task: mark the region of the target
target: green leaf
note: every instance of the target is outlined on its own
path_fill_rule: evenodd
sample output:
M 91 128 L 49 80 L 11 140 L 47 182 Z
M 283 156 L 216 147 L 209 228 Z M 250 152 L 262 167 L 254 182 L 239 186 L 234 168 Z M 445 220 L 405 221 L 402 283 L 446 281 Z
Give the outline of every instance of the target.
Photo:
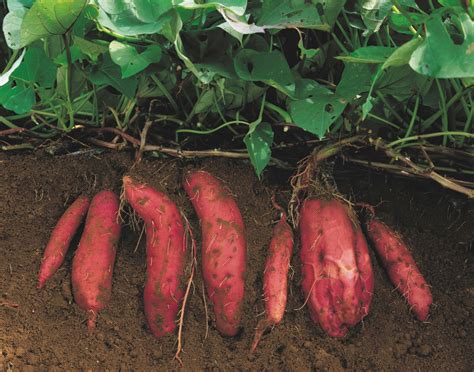
M 279 90 L 288 95 L 294 94 L 295 88 L 295 83 L 293 75 L 283 54 L 279 51 L 265 52 L 260 52 L 250 49 L 243 49 L 236 54 L 234 61 L 234 67 L 237 74 L 241 79 L 248 81 L 261 81 Z
M 9 12 L 10 11 L 13 11 L 17 9 L 24 8 L 30 8 L 34 2 L 34 0 L 8 0 L 6 1 Z
M 455 44 L 448 33 L 439 14 L 426 22 L 426 37 L 424 42 L 415 50 L 411 56 L 409 64 L 418 73 L 429 76 L 439 78 L 468 78 L 474 76 L 474 21 L 470 19 L 467 13 L 463 13 L 457 14 L 465 36 L 462 44 Z
M 347 56 L 339 56 L 334 58 L 347 62 L 364 63 L 374 64 L 383 63 L 392 55 L 396 48 L 387 47 L 381 46 L 368 46 L 366 47 L 362 47 L 352 52 Z
M 422 14 L 411 12 L 407 12 L 410 18 L 410 20 L 403 14 L 399 13 L 395 13 L 391 12 L 389 16 L 390 26 L 392 28 L 396 31 L 400 33 L 408 34 L 409 35 L 413 35 L 413 30 L 412 26 L 416 26 L 420 25 L 426 21 L 427 16 Z
M 173 5 L 171 0 L 163 0 L 159 1 L 153 0 L 122 0 L 118 1 L 102 0 L 95 1 L 99 6 L 99 14 L 97 18 L 99 23 L 103 26 L 117 33 L 128 36 L 159 33 L 162 29 L 170 20 L 173 16 Z
M 148 67 L 150 64 L 158 62 L 161 58 L 161 48 L 157 45 L 152 45 L 146 48 L 145 52 L 139 53 L 133 46 L 116 41 L 112 41 L 109 45 L 109 49 L 112 60 L 118 65 L 120 66 L 122 74 L 122 78 L 127 78 L 134 75 Z
M 371 64 L 346 63 L 341 79 L 336 89 L 336 94 L 344 98 L 349 101 L 353 99 L 357 95 L 369 91 L 371 86 L 372 78 L 376 73 L 377 69 L 377 65 Z
M 244 35 L 243 33 L 237 31 L 234 26 L 233 26 L 227 21 L 217 26 L 226 32 L 230 35 L 238 40 L 242 47 L 243 34 Z
M 300 52 L 300 57 L 301 59 L 306 56 L 306 57 L 310 59 L 316 57 L 320 52 L 320 48 L 314 49 L 313 48 L 307 49 L 304 46 L 302 37 L 301 36 L 298 43 L 298 47 Z
M 293 27 L 317 29 L 327 31 L 329 31 L 343 6 L 346 1 L 340 0 L 330 1 L 308 0 L 264 0 L 262 8 L 261 15 L 255 24 L 267 28 L 289 28 Z
M 357 0 L 356 10 L 361 16 L 364 23 L 366 27 L 366 31 L 364 35 L 371 33 L 377 32 L 392 8 L 392 2 L 389 0 Z
M 316 135 L 320 138 L 323 138 L 330 126 L 339 118 L 347 104 L 346 100 L 310 79 L 302 79 L 297 82 L 297 96 L 301 99 L 291 101 L 289 105 L 291 116 L 296 125 L 307 131 Z
M 257 26 L 253 23 L 248 23 L 248 16 L 239 16 L 230 11 L 223 9 L 219 9 L 219 11 L 225 20 L 226 22 L 218 26 L 230 34 L 235 37 L 242 43 L 242 35 L 247 34 L 264 33 L 266 28 Z
M 20 38 L 21 38 L 21 27 L 24 18 L 27 12 L 27 8 L 18 8 L 9 12 L 4 18 L 2 27 L 5 39 L 7 43 L 8 47 L 14 50 L 20 49 L 22 46 Z
M 229 0 L 211 1 L 205 0 L 201 1 L 185 0 L 174 0 L 174 4 L 183 8 L 188 9 L 211 8 L 225 8 L 240 16 L 244 14 L 247 6 L 247 0 Z
M 408 65 L 404 65 L 400 66 L 393 66 L 382 71 L 377 80 L 375 86 L 377 91 L 385 95 L 391 95 L 399 101 L 404 101 L 415 95 L 419 94 L 424 95 L 431 84 L 428 82 L 429 78 L 423 75 L 421 75 L 412 70 Z
M 251 125 L 249 131 L 244 138 L 244 142 L 246 146 L 252 163 L 259 178 L 263 170 L 268 164 L 271 158 L 271 146 L 273 142 L 274 133 L 270 124 L 265 122 L 261 122 L 263 123 Z
M 0 104 L 6 109 L 14 112 L 17 114 L 24 114 L 29 112 L 35 103 L 35 93 L 32 88 L 28 87 L 22 83 L 17 83 L 16 86 L 7 85 L 0 87 Z
M 199 97 L 193 109 L 196 114 L 207 112 L 214 105 L 215 97 L 215 93 L 214 89 L 210 89 L 208 90 L 203 92 Z
M 25 46 L 39 39 L 53 35 L 61 35 L 65 33 L 70 29 L 81 13 L 87 3 L 87 0 L 36 0 L 30 10 L 26 13 L 21 26 L 20 46 Z
M 114 88 L 129 98 L 133 98 L 135 95 L 138 83 L 136 79 L 132 77 L 131 78 L 123 79 L 121 75 L 120 67 L 113 62 L 110 56 L 108 54 L 104 55 L 104 59 L 103 63 L 90 74 L 88 76 L 89 80 L 93 83 L 99 86 L 110 86 Z
M 174 11 L 171 11 L 166 18 L 166 21 L 161 28 L 160 33 L 165 37 L 172 43 L 176 43 L 178 37 L 183 25 L 181 18 L 178 12 Z
M 82 60 L 86 59 L 86 55 L 75 45 L 74 45 L 70 47 L 71 58 L 71 62 L 74 63 L 78 61 L 82 61 Z M 65 51 L 62 53 L 53 60 L 57 64 L 64 66 L 68 65 L 67 56 L 66 52 Z
M 93 63 L 97 62 L 99 56 L 103 54 L 108 52 L 108 46 L 91 41 L 75 36 L 73 36 L 74 46 L 78 48 L 80 52 L 86 55 L 90 58 Z
M 474 86 L 474 77 L 470 78 L 468 78 L 462 79 L 463 86 L 466 88 L 472 86 Z
M 152 0 L 97 0 L 95 1 L 103 11 L 111 15 L 127 15 L 132 16 L 137 20 L 144 23 L 153 23 L 166 12 L 173 8 L 172 0 L 158 0 L 160 1 Z
M 382 66 L 382 70 L 392 66 L 394 67 L 408 64 L 412 54 L 421 43 L 423 41 L 419 38 L 414 38 L 396 49 L 387 59 Z
M 368 114 L 369 114 L 373 107 L 373 97 L 369 96 L 368 96 L 366 100 L 362 106 L 362 120 L 365 120 Z
M 216 100 L 222 110 L 238 109 L 241 108 L 247 104 L 255 101 L 264 94 L 265 88 L 256 85 L 250 82 L 236 79 L 220 79 L 216 81 L 218 88 L 216 91 Z
M 36 83 L 43 88 L 53 88 L 56 79 L 57 67 L 49 57 L 45 53 L 43 49 L 38 47 L 29 47 L 26 52 L 23 61 L 16 71 L 11 76 L 17 80 L 20 80 L 24 82 Z

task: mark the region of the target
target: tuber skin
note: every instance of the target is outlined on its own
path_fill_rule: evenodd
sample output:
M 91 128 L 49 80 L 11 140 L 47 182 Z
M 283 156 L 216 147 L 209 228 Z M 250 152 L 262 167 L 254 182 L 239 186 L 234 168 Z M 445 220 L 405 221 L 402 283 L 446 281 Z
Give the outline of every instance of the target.
M 45 284 L 56 272 L 62 264 L 63 262 L 72 239 L 83 220 L 86 215 L 90 203 L 88 196 L 80 196 L 72 203 L 60 218 L 51 234 L 50 239 L 45 249 L 39 272 L 37 288 L 43 288 Z
M 92 200 L 87 216 L 84 230 L 79 245 L 72 262 L 72 288 L 75 301 L 80 308 L 88 312 L 88 318 L 87 325 L 90 333 L 94 329 L 98 312 L 104 309 L 110 300 L 112 287 L 112 279 L 117 246 L 120 236 L 121 227 L 118 221 L 119 200 L 115 193 L 107 189 L 98 193 Z
M 432 296 L 430 288 L 417 266 L 412 255 L 399 235 L 382 222 L 372 217 L 367 224 L 367 233 L 391 281 L 395 287 L 405 298 L 410 306 L 412 311 L 420 321 L 424 321 L 428 318 L 430 306 L 432 303 Z
M 184 182 L 184 187 L 199 217 L 202 230 L 202 268 L 208 296 L 213 304 L 216 318 L 216 327 L 223 336 L 235 336 L 239 331 L 244 293 L 244 280 L 246 265 L 246 244 L 243 220 L 236 202 L 228 190 L 224 187 L 222 183 L 209 173 L 204 171 L 193 171 L 186 174 Z
M 301 207 L 299 224 L 301 239 L 302 287 L 313 322 L 319 324 L 330 337 L 342 338 L 347 334 L 350 327 L 361 321 L 368 313 L 373 294 L 374 278 L 368 248 L 361 229 L 356 217 L 350 208 L 344 203 L 336 199 L 306 199 Z
M 144 220 L 145 224 L 147 241 L 146 246 L 147 258 L 146 281 L 144 291 L 144 309 L 148 325 L 156 339 L 173 333 L 176 327 L 177 316 L 184 294 L 184 279 L 186 247 L 186 239 L 181 215 L 176 205 L 166 194 L 159 192 L 150 186 L 140 183 L 128 176 L 124 176 L 123 181 L 126 199 L 138 215 Z
M 287 302 L 288 272 L 293 251 L 294 242 L 292 229 L 287 222 L 286 214 L 283 209 L 274 202 L 275 207 L 281 211 L 281 217 L 278 223 L 274 227 L 265 266 L 263 284 L 266 317 L 258 323 L 255 336 L 251 348 L 251 352 L 254 352 L 265 330 L 269 326 L 279 324 L 283 318 Z

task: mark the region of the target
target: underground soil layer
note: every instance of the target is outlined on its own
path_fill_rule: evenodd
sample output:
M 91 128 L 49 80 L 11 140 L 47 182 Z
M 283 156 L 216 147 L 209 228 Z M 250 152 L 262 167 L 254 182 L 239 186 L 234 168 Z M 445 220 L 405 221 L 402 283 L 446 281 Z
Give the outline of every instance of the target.
M 55 223 L 74 198 L 83 193 L 91 196 L 104 188 L 111 188 L 120 194 L 122 176 L 129 173 L 169 194 L 188 217 L 195 232 L 200 254 L 200 227 L 194 211 L 182 188 L 182 175 L 188 169 L 206 169 L 222 179 L 235 195 L 244 219 L 248 249 L 246 289 L 241 332 L 234 338 L 222 338 L 215 329 L 211 305 L 203 300 L 203 284 L 199 265 L 185 316 L 182 357 L 184 370 L 280 370 L 297 371 L 324 370 L 328 371 L 353 370 L 468 371 L 474 366 L 473 334 L 474 294 L 473 250 L 474 232 L 474 205 L 463 198 L 429 183 L 385 176 L 374 172 L 336 167 L 336 178 L 340 191 L 352 200 L 376 205 L 379 217 L 399 231 L 409 244 L 421 271 L 432 288 L 434 302 L 428 322 L 416 321 L 403 299 L 392 286 L 372 251 L 371 255 L 375 273 L 375 292 L 370 314 L 343 339 L 332 339 L 311 322 L 301 291 L 297 242 L 292 263 L 287 309 L 283 322 L 265 334 L 256 352 L 249 353 L 255 327 L 263 312 L 262 281 L 266 251 L 278 213 L 272 209 L 271 194 L 276 191 L 278 200 L 285 202 L 289 199 L 288 173 L 273 168 L 265 172 L 262 181 L 258 180 L 250 164 L 225 160 L 190 161 L 149 159 L 135 165 L 131 154 L 113 153 L 52 157 L 42 153 L 12 155 L 0 154 L 0 370 L 28 371 L 97 370 L 173 370 L 181 368 L 173 358 L 176 348 L 176 335 L 160 340 L 154 338 L 146 325 L 142 298 L 145 275 L 145 238 L 139 239 L 141 225 L 132 225 L 128 207 L 121 210 L 124 226 L 117 254 L 111 301 L 107 309 L 100 313 L 94 334 L 87 336 L 86 314 L 75 305 L 71 292 L 70 277 L 71 264 L 78 237 L 74 242 L 62 267 L 41 291 L 36 288 L 38 271 L 42 254 Z

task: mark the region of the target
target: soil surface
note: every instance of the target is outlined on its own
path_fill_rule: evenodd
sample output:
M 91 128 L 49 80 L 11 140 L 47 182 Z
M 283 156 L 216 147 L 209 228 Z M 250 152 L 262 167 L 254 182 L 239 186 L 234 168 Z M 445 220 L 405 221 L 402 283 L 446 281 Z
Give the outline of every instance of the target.
M 170 195 L 189 218 L 199 245 L 200 229 L 195 213 L 181 186 L 182 173 L 188 168 L 204 168 L 222 179 L 233 191 L 243 214 L 248 245 L 248 263 L 242 332 L 235 338 L 223 338 L 216 331 L 211 307 L 207 324 L 200 269 L 196 276 L 185 318 L 182 357 L 185 370 L 282 370 L 297 371 L 324 370 L 331 371 L 350 370 L 469 371 L 474 367 L 473 330 L 474 308 L 474 204 L 433 184 L 386 176 L 365 170 L 336 167 L 336 177 L 341 192 L 353 201 L 362 201 L 376 205 L 379 217 L 399 231 L 409 244 L 421 271 L 432 286 L 434 301 L 428 322 L 422 323 L 415 319 L 401 296 L 393 288 L 372 251 L 375 274 L 375 292 L 370 314 L 342 340 L 330 338 L 310 320 L 299 285 L 300 269 L 296 244 L 286 314 L 283 322 L 265 334 L 256 352 L 249 354 L 254 328 L 264 309 L 261 286 L 265 256 L 273 225 L 278 216 L 269 200 L 275 190 L 279 200 L 285 202 L 289 196 L 287 181 L 290 174 L 275 170 L 268 170 L 260 183 L 248 163 L 222 160 L 183 163 L 177 160 L 147 159 L 134 167 L 131 154 L 107 153 L 76 156 L 72 155 L 53 157 L 41 153 L 0 156 L 0 370 L 26 371 L 99 370 L 173 370 L 181 368 L 173 357 L 176 350 L 176 336 L 157 341 L 148 330 L 143 311 L 142 293 L 145 276 L 145 248 L 143 239 L 137 244 L 140 234 L 128 225 L 124 227 L 117 254 L 113 283 L 112 299 L 107 309 L 100 313 L 95 332 L 88 337 L 85 322 L 86 314 L 74 304 L 70 284 L 70 269 L 75 246 L 71 249 L 63 266 L 41 291 L 36 289 L 37 275 L 42 253 L 54 225 L 67 206 L 81 193 L 93 194 L 105 188 L 112 188 L 119 194 L 122 174 L 131 173 Z M 126 207 L 122 217 L 128 222 Z

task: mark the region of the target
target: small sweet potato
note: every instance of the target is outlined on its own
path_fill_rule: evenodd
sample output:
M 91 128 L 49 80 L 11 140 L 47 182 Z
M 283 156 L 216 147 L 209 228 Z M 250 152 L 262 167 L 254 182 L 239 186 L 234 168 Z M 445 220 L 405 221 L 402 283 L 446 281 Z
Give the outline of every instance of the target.
M 275 205 L 282 213 L 280 220 L 274 227 L 265 266 L 263 284 L 265 307 L 265 318 L 260 321 L 257 326 L 255 336 L 252 344 L 251 351 L 255 350 L 265 329 L 269 326 L 279 324 L 283 318 L 287 302 L 288 272 L 293 249 L 293 232 L 286 220 L 286 214 L 283 209 L 275 204 Z
M 80 196 L 71 204 L 58 221 L 50 237 L 50 239 L 45 249 L 38 276 L 38 288 L 41 288 L 45 285 L 46 281 L 50 279 L 59 268 L 63 262 L 71 241 L 87 212 L 89 205 L 89 198 L 86 196 Z
M 100 192 L 93 198 L 87 216 L 84 230 L 79 245 L 72 262 L 72 288 L 75 301 L 80 308 L 88 312 L 88 318 L 87 325 L 90 332 L 94 329 L 98 312 L 104 309 L 110 300 L 112 287 L 112 280 L 116 250 L 120 235 L 121 227 L 118 221 L 119 200 L 114 192 L 106 190 Z
M 372 217 L 367 224 L 367 233 L 386 271 L 391 281 L 397 290 L 405 297 L 413 312 L 420 321 L 424 321 L 428 318 L 430 305 L 432 304 L 432 296 L 430 288 L 417 266 L 412 255 L 399 235 L 382 222 Z

